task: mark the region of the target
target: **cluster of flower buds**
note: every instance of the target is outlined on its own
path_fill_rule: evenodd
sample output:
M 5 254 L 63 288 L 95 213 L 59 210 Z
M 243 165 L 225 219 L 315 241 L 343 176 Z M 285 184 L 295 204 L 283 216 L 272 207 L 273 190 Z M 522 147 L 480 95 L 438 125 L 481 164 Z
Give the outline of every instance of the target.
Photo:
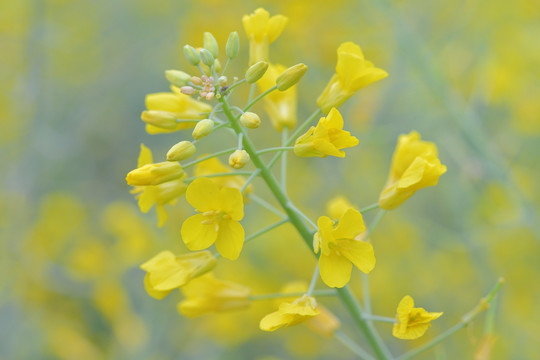
M 190 79 L 190 81 L 193 86 L 187 85 L 180 88 L 181 92 L 187 95 L 193 95 L 198 91 L 199 95 L 198 99 L 212 100 L 216 94 L 216 85 L 214 77 L 210 76 L 202 75 L 201 77 L 193 76 Z M 227 82 L 227 78 L 223 76 L 218 79 L 218 86 L 225 86 Z

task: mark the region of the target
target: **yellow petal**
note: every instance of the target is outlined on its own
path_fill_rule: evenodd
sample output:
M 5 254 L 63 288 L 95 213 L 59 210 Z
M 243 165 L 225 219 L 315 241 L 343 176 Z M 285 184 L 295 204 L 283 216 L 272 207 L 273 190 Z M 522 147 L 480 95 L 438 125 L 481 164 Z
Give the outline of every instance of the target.
M 338 225 L 335 230 L 332 231 L 332 236 L 337 239 L 354 239 L 358 235 L 366 230 L 366 228 L 361 213 L 354 209 L 348 209 L 339 221 Z
M 138 163 L 137 167 L 141 167 L 144 165 L 153 163 L 153 159 L 151 150 L 141 143 L 140 148 L 140 153 L 138 159 Z
M 328 255 L 321 254 L 319 261 L 320 272 L 321 278 L 326 285 L 330 287 L 338 287 L 340 288 L 346 285 L 350 279 L 352 267 L 352 263 L 344 257 L 338 255 L 334 252 L 330 252 L 330 254 Z
M 373 248 L 371 244 L 367 242 L 351 239 L 353 240 L 343 240 L 339 242 L 339 250 L 341 254 L 355 265 L 358 269 L 367 274 L 374 268 L 376 261 Z
M 158 218 L 158 227 L 160 227 L 164 226 L 168 218 L 168 215 L 165 209 L 164 205 L 162 205 L 158 204 L 157 206 L 156 204 L 156 210 Z
M 245 234 L 244 230 L 242 226 L 239 222 L 232 220 L 223 220 L 220 222 L 218 235 L 216 241 L 216 248 L 219 253 L 224 257 L 230 260 L 236 260 L 239 256 L 243 246 Z
M 220 200 L 219 209 L 230 216 L 231 216 L 232 220 L 239 221 L 244 217 L 244 212 L 243 197 L 240 191 L 236 188 L 225 187 L 220 190 L 219 195 L 219 202 Z
M 288 18 L 282 15 L 274 15 L 276 16 L 271 17 L 268 22 L 268 41 L 269 43 L 273 43 L 280 35 L 284 29 L 288 22 Z
M 331 219 L 325 216 L 321 216 L 318 220 L 317 225 L 319 230 L 316 234 L 323 254 L 328 255 L 330 252 L 329 243 L 335 241 L 332 234 L 333 228 L 333 223 Z
M 189 185 L 186 191 L 186 199 L 190 205 L 192 205 L 198 212 L 205 212 L 211 210 L 216 210 L 220 208 L 219 195 L 219 190 L 216 184 L 211 180 L 207 178 L 197 178 Z
M 259 328 L 264 331 L 274 331 L 278 329 L 286 324 L 292 320 L 293 315 L 287 314 L 282 314 L 278 311 L 266 315 L 260 322 Z
M 144 279 L 144 283 L 145 289 L 150 296 L 156 299 L 160 300 L 167 296 L 172 290 L 161 291 L 154 289 L 150 282 L 150 278 L 148 273 L 147 273 Z
M 203 214 L 197 214 L 186 219 L 182 225 L 181 232 L 181 236 L 183 241 L 188 248 L 193 251 L 205 249 L 209 247 L 215 242 L 218 235 L 215 224 L 203 224 L 203 221 L 208 220 Z

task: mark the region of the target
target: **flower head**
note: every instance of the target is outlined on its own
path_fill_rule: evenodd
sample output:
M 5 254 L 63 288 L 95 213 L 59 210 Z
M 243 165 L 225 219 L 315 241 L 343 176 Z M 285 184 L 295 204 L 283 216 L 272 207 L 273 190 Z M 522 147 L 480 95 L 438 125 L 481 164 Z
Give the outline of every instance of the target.
M 291 129 L 295 127 L 297 122 L 297 87 L 295 85 L 284 91 L 272 91 L 263 98 L 265 110 L 269 116 L 273 126 L 278 131 L 282 131 L 284 127 Z M 265 74 L 257 83 L 257 84 L 261 92 L 266 91 L 276 85 L 276 80 L 287 68 L 279 64 L 270 64 Z
M 182 240 L 191 251 L 205 249 L 215 243 L 219 253 L 227 259 L 234 260 L 238 258 L 244 242 L 244 230 L 239 222 L 244 216 L 242 195 L 238 189 L 227 187 L 219 188 L 212 180 L 205 178 L 197 178 L 187 187 L 186 200 L 200 213 L 186 219 L 182 225 L 181 232 Z
M 146 213 L 151 209 L 153 205 L 156 205 L 156 210 L 158 217 L 158 226 L 162 226 L 167 222 L 168 215 L 165 209 L 165 204 L 174 204 L 178 198 L 184 194 L 188 186 L 182 181 L 186 177 L 182 170 L 181 176 L 172 180 L 166 181 L 156 185 L 139 185 L 134 187 L 131 193 L 136 194 L 136 198 L 138 199 L 138 205 L 141 212 Z M 141 149 L 138 161 L 138 169 L 144 168 L 146 166 L 153 163 L 152 151 L 141 143 Z M 170 163 L 173 164 L 180 165 L 176 163 Z
M 187 298 L 178 304 L 178 311 L 183 315 L 189 317 L 194 317 L 209 313 L 239 309 L 247 308 L 250 304 L 250 289 L 242 285 L 228 281 L 220 280 L 215 278 L 211 272 L 192 280 L 180 289 L 185 296 Z
M 329 155 L 344 158 L 346 153 L 340 149 L 356 146 L 358 143 L 358 139 L 350 134 L 350 132 L 343 130 L 343 118 L 337 109 L 332 108 L 327 116 L 320 119 L 316 127 L 312 127 L 303 135 L 297 139 L 294 147 L 294 151 L 297 156 L 306 157 L 325 157 Z
M 397 313 L 396 317 L 397 321 L 393 328 L 393 336 L 401 339 L 412 340 L 421 337 L 427 330 L 431 326 L 430 322 L 440 317 L 444 313 L 440 312 L 434 312 L 430 313 L 422 308 L 414 308 L 414 300 L 407 294 L 400 302 L 397 309 Z
M 446 166 L 442 165 L 438 158 L 437 148 L 435 144 L 431 142 L 422 141 L 420 135 L 414 131 L 407 135 L 400 135 L 396 149 L 393 156 L 389 177 L 386 184 L 379 197 L 379 206 L 383 209 L 388 210 L 396 208 L 411 196 L 418 190 L 425 187 L 436 185 L 440 176 L 446 172 Z
M 299 324 L 300 323 L 315 316 L 319 315 L 319 311 L 317 308 L 317 303 L 315 299 L 307 295 L 303 295 L 302 297 L 298 298 L 291 303 L 287 302 L 283 302 L 279 307 L 278 311 L 272 313 L 265 316 L 260 322 L 259 326 L 262 331 L 274 331 L 282 327 L 287 327 Z
M 279 36 L 287 24 L 288 20 L 285 16 L 281 15 L 270 16 L 269 12 L 261 8 L 257 8 L 253 14 L 243 16 L 242 21 L 247 36 L 248 36 L 250 43 L 250 64 L 253 64 L 259 61 L 269 61 L 269 44 L 273 43 Z
M 352 42 L 346 42 L 341 44 L 337 51 L 338 57 L 336 68 L 336 72 L 322 93 L 317 100 L 317 103 L 324 113 L 328 113 L 332 107 L 339 107 L 358 90 L 374 82 L 384 78 L 388 75 L 384 70 L 377 68 L 370 62 L 365 59 L 360 47 Z
M 343 287 L 349 282 L 353 263 L 359 269 L 365 273 L 369 273 L 375 267 L 375 258 L 373 248 L 370 243 L 356 239 L 360 234 L 366 230 L 362 216 L 359 212 L 353 209 L 349 209 L 345 213 L 339 220 L 337 227 L 333 228 L 333 223 L 331 219 L 325 216 L 321 216 L 318 220 L 318 226 L 319 230 L 314 237 L 314 247 L 315 253 L 321 252 L 319 259 L 320 274 L 324 283 L 330 287 Z
M 149 295 L 157 299 L 162 299 L 174 289 L 185 285 L 191 280 L 213 269 L 217 263 L 215 258 L 210 252 L 206 251 L 192 253 L 176 256 L 170 251 L 162 251 L 151 259 L 141 265 L 141 269 L 145 270 L 147 273 L 144 281 L 145 287 Z
M 181 93 L 179 88 L 172 86 L 173 92 L 165 92 L 150 94 L 146 95 L 146 106 L 149 111 L 157 111 L 169 113 L 173 115 L 178 119 L 187 120 L 193 119 L 194 120 L 204 119 L 206 115 L 200 113 L 208 113 L 213 109 L 210 105 L 196 100 L 189 96 Z M 152 134 L 168 133 L 190 128 L 195 126 L 198 122 L 178 122 L 175 126 L 159 127 L 151 124 L 147 122 L 146 127 L 147 133 Z M 143 117 L 147 117 L 148 112 L 143 112 Z
M 226 187 L 235 188 L 239 190 L 242 189 L 246 181 L 246 178 L 242 176 L 232 174 L 231 168 L 227 166 L 220 162 L 218 158 L 212 158 L 197 164 L 194 171 L 194 176 L 199 177 L 210 175 L 216 173 L 226 173 L 231 172 L 231 176 L 225 176 L 210 178 L 219 188 Z M 249 184 L 245 190 L 244 195 L 251 193 L 253 190 L 252 184 Z

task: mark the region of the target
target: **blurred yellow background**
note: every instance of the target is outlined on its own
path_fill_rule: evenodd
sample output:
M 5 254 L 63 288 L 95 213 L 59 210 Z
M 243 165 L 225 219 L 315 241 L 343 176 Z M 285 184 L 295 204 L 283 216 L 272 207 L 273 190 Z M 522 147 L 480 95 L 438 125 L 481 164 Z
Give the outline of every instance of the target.
M 241 77 L 247 65 L 249 51 L 240 18 L 258 7 L 289 17 L 289 23 L 279 40 L 271 46 L 270 59 L 288 66 L 303 61 L 310 69 L 299 85 L 299 120 L 308 116 L 316 108 L 316 99 L 334 71 L 338 45 L 353 40 L 375 64 L 389 72 L 389 77 L 359 92 L 341 108 L 347 127 L 361 142 L 345 159 L 291 158 L 289 194 L 313 220 L 324 213 L 327 200 L 341 194 L 360 207 L 374 203 L 385 181 L 397 135 L 415 130 L 439 146 L 440 158 L 449 169 L 436 187 L 421 191 L 398 209 L 387 214 L 372 236 L 378 264 L 370 276 L 374 313 L 393 317 L 399 298 L 408 293 L 424 308 L 445 313 L 421 339 L 411 342 L 393 339 L 389 323 L 377 327 L 396 355 L 430 339 L 459 321 L 502 275 L 507 280 L 497 301 L 492 359 L 533 359 L 537 353 L 540 312 L 540 249 L 538 165 L 540 124 L 540 2 L 533 1 L 344 1 L 172 1 L 8 0 L 0 3 L 0 240 L 0 359 L 347 359 L 353 356 L 334 339 L 323 339 L 303 326 L 268 335 L 258 330 L 259 319 L 274 308 L 272 301 L 256 303 L 249 310 L 186 320 L 175 311 L 179 293 L 157 302 L 144 292 L 140 264 L 161 250 L 187 251 L 180 240 L 180 223 L 192 211 L 183 198 L 173 209 L 166 227 L 157 229 L 155 212 L 141 215 L 123 178 L 135 166 L 141 141 L 163 160 L 167 149 L 188 134 L 147 135 L 140 120 L 145 94 L 168 90 L 164 69 L 189 69 L 181 51 L 183 44 L 202 46 L 202 32 L 211 31 L 223 48 L 231 30 L 240 33 L 241 54 L 230 70 Z M 253 293 L 278 292 L 285 282 L 310 279 L 315 260 L 291 227 L 285 226 L 250 243 L 237 263 L 221 259 L 217 269 L 223 277 L 251 286 Z M 470 326 L 419 359 L 482 358 L 483 315 Z M 264 211 L 246 210 L 245 228 L 248 234 L 276 219 Z M 255 137 L 261 146 L 277 146 L 280 137 L 263 117 L 263 125 Z M 342 318 L 344 330 L 355 337 L 355 329 L 336 298 L 320 301 Z M 360 275 L 355 272 L 351 285 L 361 298 Z M 214 141 L 204 151 L 231 147 Z M 253 186 L 264 195 L 264 183 L 255 181 Z

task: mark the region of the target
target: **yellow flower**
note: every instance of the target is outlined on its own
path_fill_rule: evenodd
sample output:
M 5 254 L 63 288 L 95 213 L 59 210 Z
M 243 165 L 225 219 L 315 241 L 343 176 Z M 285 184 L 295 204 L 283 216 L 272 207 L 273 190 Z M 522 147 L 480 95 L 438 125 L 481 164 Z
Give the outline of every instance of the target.
M 239 309 L 247 308 L 250 304 L 250 289 L 242 285 L 228 281 L 220 280 L 216 279 L 211 272 L 192 280 L 180 289 L 185 296 L 187 298 L 178 304 L 178 311 L 183 315 L 189 317 L 194 317 L 209 313 Z
M 430 322 L 440 317 L 444 313 L 438 312 L 428 313 L 424 308 L 414 308 L 414 300 L 407 294 L 400 302 L 397 309 L 397 313 L 396 317 L 397 321 L 393 328 L 393 336 L 400 339 L 412 340 L 421 337 L 427 330 L 431 326 Z
M 186 219 L 182 225 L 181 232 L 182 240 L 191 251 L 206 249 L 215 243 L 217 251 L 224 257 L 231 260 L 237 259 L 241 251 L 244 240 L 244 230 L 239 222 L 244 216 L 242 195 L 238 189 L 226 187 L 220 189 L 212 180 L 205 178 L 197 178 L 187 187 L 186 200 L 200 213 Z
M 269 116 L 274 127 L 278 131 L 282 131 L 284 126 L 290 129 L 295 128 L 297 121 L 297 87 L 295 85 L 284 91 L 274 91 L 265 96 L 263 100 L 265 109 Z M 261 92 L 264 92 L 276 85 L 276 78 L 283 73 L 287 68 L 279 64 L 270 64 L 265 74 L 257 83 L 258 86 Z
M 149 295 L 157 299 L 162 299 L 170 293 L 174 289 L 185 285 L 191 280 L 211 270 L 215 267 L 217 262 L 215 258 L 210 252 L 206 251 L 192 253 L 176 256 L 170 251 L 162 251 L 139 267 L 147 272 L 144 280 L 145 288 Z
M 226 173 L 234 171 L 229 167 L 220 162 L 218 158 L 212 158 L 199 163 L 195 166 L 194 175 L 196 177 L 201 177 L 217 173 Z M 236 188 L 240 190 L 246 182 L 246 178 L 242 176 L 236 175 L 231 174 L 231 176 L 225 176 L 210 178 L 219 188 L 225 187 Z M 245 190 L 243 195 L 246 195 L 253 192 L 253 187 L 250 183 Z
M 343 118 L 337 109 L 332 108 L 327 116 L 320 119 L 316 127 L 312 127 L 303 135 L 297 139 L 294 147 L 294 151 L 297 156 L 306 157 L 325 157 L 328 155 L 344 158 L 346 153 L 340 149 L 356 146 L 358 143 L 358 139 L 350 134 L 350 132 L 343 130 Z
M 250 43 L 250 65 L 252 65 L 259 61 L 269 61 L 269 44 L 273 43 L 279 36 L 289 20 L 284 15 L 277 15 L 270 17 L 269 12 L 261 8 L 257 8 L 253 14 L 243 16 L 242 21 L 247 36 L 248 36 Z
M 145 100 L 148 111 L 160 111 L 174 114 L 177 119 L 186 120 L 192 119 L 195 120 L 204 119 L 207 115 L 202 113 L 208 113 L 213 109 L 210 105 L 196 100 L 189 96 L 181 93 L 179 88 L 172 86 L 173 92 L 165 92 L 150 94 L 147 95 Z M 146 125 L 146 129 L 147 133 L 152 134 L 169 133 L 185 129 L 193 128 L 198 122 L 179 122 L 173 127 L 166 128 L 158 127 L 148 123 Z M 146 112 L 143 112 L 143 117 L 145 116 Z
M 185 174 L 180 164 L 176 162 L 162 162 L 160 163 L 147 163 L 138 167 L 127 174 L 126 181 L 128 185 L 137 186 L 159 185 L 165 182 L 182 178 Z M 144 145 L 141 145 L 141 152 L 147 152 L 143 149 Z M 142 159 L 146 159 L 148 155 L 144 154 Z
M 375 267 L 375 258 L 373 248 L 370 243 L 356 239 L 360 234 L 366 230 L 362 215 L 357 211 L 353 209 L 348 209 L 340 219 L 336 228 L 334 230 L 332 220 L 325 216 L 321 216 L 318 220 L 318 226 L 319 230 L 314 237 L 314 249 L 317 254 L 321 248 L 321 254 L 319 258 L 320 275 L 324 283 L 330 287 L 343 287 L 349 282 L 353 264 L 364 273 L 368 273 Z
M 280 304 L 278 311 L 272 313 L 265 316 L 260 322 L 259 326 L 262 331 L 274 331 L 282 327 L 287 327 L 299 324 L 300 323 L 315 316 L 321 314 L 317 308 L 317 303 L 315 299 L 307 295 L 303 295 L 303 296 L 293 301 L 292 303 L 284 302 Z
M 322 93 L 317 100 L 317 103 L 324 113 L 328 113 L 332 107 L 339 107 L 358 90 L 374 82 L 384 78 L 388 75 L 384 70 L 377 68 L 370 62 L 364 59 L 364 56 L 359 46 L 351 42 L 347 42 L 340 45 L 337 51 L 338 57 L 336 68 L 336 72 L 331 79 Z
M 336 220 L 343 216 L 348 209 L 353 209 L 358 210 L 358 208 L 352 204 L 350 202 L 346 197 L 339 195 L 341 196 L 336 196 L 329 200 L 326 205 L 326 212 L 332 220 Z
M 147 213 L 154 204 L 156 205 L 156 210 L 158 217 L 158 226 L 163 226 L 168 218 L 168 215 L 165 209 L 165 204 L 174 204 L 180 196 L 181 196 L 186 192 L 187 186 L 182 180 L 187 176 L 182 171 L 182 174 L 179 178 L 156 185 L 140 186 L 135 186 L 131 192 L 137 195 L 139 209 L 144 213 Z M 138 162 L 138 168 L 141 168 L 153 162 L 152 151 L 142 144 Z
M 437 157 L 437 148 L 434 143 L 422 141 L 419 134 L 414 131 L 407 135 L 400 135 L 396 149 L 393 156 L 389 177 L 386 184 L 379 197 L 379 205 L 382 209 L 389 210 L 396 208 L 411 196 L 418 190 L 425 187 L 436 185 L 440 176 L 446 172 L 447 168 L 443 165 Z

